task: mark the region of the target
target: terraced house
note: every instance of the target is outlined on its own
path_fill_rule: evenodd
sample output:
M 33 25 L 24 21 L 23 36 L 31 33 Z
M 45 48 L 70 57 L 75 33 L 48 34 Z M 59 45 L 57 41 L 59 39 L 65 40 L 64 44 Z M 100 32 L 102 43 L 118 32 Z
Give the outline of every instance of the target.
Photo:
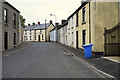
M 67 45 L 77 49 L 80 48 L 84 49 L 83 48 L 83 45 L 92 44 L 94 44 L 93 45 L 92 49 L 94 54 L 101 55 L 116 55 L 120 54 L 119 48 L 120 38 L 119 40 L 120 34 L 119 16 L 119 10 L 120 8 L 119 1 L 113 2 L 99 2 L 91 0 L 90 2 L 81 2 L 81 6 L 74 12 L 69 16 L 67 20 L 68 20 L 67 29 L 66 34 L 67 32 Z M 62 41 L 64 37 L 63 38 L 63 33 L 64 29 L 62 28 L 61 27 L 58 31 L 58 42 L 65 44 L 64 41 Z
M 40 24 L 40 22 L 38 22 L 38 24 L 33 23 L 33 25 L 28 24 L 28 27 L 25 28 L 24 31 L 23 37 L 24 41 L 37 41 L 41 42 L 50 41 L 50 37 L 48 36 L 50 36 L 49 32 L 54 28 L 54 24 L 53 26 L 52 21 L 49 22 L 51 23 Z
M 66 20 L 62 20 L 61 23 L 63 24 L 59 25 L 59 26 L 57 30 L 58 32 L 58 42 L 63 44 L 67 45 L 68 40 L 69 41 L 67 37 L 67 33 L 68 21 Z
M 110 29 L 115 27 L 117 27 L 115 26 L 119 24 L 119 2 L 95 2 L 89 1 L 91 2 L 85 2 L 74 12 L 76 15 L 76 43 L 77 43 L 79 48 L 83 48 L 82 46 L 86 44 L 93 44 L 93 52 L 97 53 L 95 54 L 110 55 L 118 55 L 119 52 L 115 52 L 115 51 L 111 53 L 105 54 L 105 48 L 106 44 L 105 40 L 106 40 L 104 35 L 105 33 L 105 29 Z M 114 38 L 115 42 L 118 38 L 118 36 L 114 37 Z M 119 50 L 117 49 L 120 47 L 115 47 L 115 45 L 113 45 L 115 49 Z M 114 41 L 113 44 L 115 43 Z M 107 39 L 109 39 L 108 37 Z M 112 38 L 112 35 L 111 36 Z
M 4 1 L 3 3 L 2 1 L 2 24 L 1 22 L 2 26 L 2 50 L 5 50 L 13 48 L 19 45 L 19 31 L 18 33 L 19 29 L 19 15 L 20 11 L 19 11 L 14 7 L 10 4 L 8 2 Z

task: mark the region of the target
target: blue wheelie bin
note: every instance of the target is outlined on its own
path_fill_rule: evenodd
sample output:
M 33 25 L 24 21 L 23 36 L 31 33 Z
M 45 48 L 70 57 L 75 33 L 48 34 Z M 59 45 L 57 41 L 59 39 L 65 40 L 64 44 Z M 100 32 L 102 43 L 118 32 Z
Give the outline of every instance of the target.
M 92 56 L 92 48 L 93 44 L 89 44 L 87 45 L 83 45 L 84 49 L 84 52 L 85 58 L 91 58 Z

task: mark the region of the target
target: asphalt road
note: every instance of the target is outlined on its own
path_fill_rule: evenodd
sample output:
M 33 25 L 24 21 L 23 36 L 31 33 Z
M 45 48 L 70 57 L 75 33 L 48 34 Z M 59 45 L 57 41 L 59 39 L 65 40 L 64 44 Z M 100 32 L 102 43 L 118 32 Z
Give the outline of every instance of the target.
M 81 62 L 78 61 L 78 60 L 71 56 L 66 52 L 59 46 L 54 43 L 49 43 L 31 42 L 31 46 L 28 47 L 16 53 L 12 54 L 8 56 L 3 57 L 3 78 L 103 78 L 107 77 L 94 70 L 90 68 L 86 65 Z

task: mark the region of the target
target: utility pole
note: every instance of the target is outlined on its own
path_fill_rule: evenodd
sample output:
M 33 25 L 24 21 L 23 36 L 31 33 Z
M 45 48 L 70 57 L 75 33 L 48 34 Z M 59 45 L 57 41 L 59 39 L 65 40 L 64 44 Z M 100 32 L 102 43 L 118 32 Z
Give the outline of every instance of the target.
M 2 44 L 3 46 L 2 39 L 2 2 L 3 4 L 2 0 L 0 0 L 0 79 L 2 79 Z
M 46 26 L 46 18 L 45 21 L 45 43 L 47 40 L 46 29 L 47 29 Z

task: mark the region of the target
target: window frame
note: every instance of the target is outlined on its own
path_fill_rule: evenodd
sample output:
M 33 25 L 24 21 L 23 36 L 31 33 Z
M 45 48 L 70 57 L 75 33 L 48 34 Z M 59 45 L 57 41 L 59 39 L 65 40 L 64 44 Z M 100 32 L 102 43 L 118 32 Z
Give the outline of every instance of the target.
M 17 23 L 16 25 L 17 21 L 16 22 L 17 18 L 17 17 L 15 13 L 13 15 L 13 20 L 14 28 L 16 28 L 16 27 Z
M 79 25 L 79 13 L 77 11 L 76 16 L 76 27 L 80 26 Z
M 5 7 L 4 10 L 4 14 L 3 12 L 4 16 L 4 23 L 7 24 L 8 22 L 8 11 Z
M 42 40 L 44 40 L 44 35 L 42 35 Z
M 83 30 L 82 31 L 83 39 L 82 37 L 83 41 L 82 40 L 84 46 L 86 43 L 86 30 L 87 29 Z
M 40 34 L 42 34 L 42 30 L 40 30 Z
M 85 24 L 86 22 L 86 8 L 85 6 L 82 10 L 82 24 Z

